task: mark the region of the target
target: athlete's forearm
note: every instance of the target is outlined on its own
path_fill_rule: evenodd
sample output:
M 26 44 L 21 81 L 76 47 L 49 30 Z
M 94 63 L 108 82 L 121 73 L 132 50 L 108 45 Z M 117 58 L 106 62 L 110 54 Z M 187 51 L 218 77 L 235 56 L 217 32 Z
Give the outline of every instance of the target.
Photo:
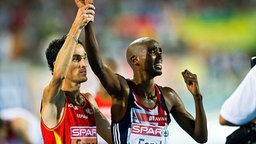
M 96 38 L 92 22 L 90 22 L 85 28 L 85 42 L 86 40 L 85 48 L 88 56 L 88 60 L 93 71 L 97 76 L 102 71 L 103 65 L 102 59 L 99 54 L 99 46 L 97 41 Z
M 205 111 L 203 105 L 202 98 L 201 94 L 200 96 L 194 97 L 196 113 L 195 123 L 194 132 L 193 136 L 196 141 L 202 143 L 208 142 L 207 141 L 208 137 L 207 122 Z

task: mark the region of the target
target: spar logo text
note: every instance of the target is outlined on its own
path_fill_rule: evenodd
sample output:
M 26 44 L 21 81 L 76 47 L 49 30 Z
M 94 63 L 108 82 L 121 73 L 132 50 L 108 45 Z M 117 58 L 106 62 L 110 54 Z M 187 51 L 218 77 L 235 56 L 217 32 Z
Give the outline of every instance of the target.
M 96 131 L 96 127 L 71 127 L 70 131 L 71 133 L 71 138 L 83 138 L 88 137 L 86 138 L 91 137 L 96 137 L 97 133 Z

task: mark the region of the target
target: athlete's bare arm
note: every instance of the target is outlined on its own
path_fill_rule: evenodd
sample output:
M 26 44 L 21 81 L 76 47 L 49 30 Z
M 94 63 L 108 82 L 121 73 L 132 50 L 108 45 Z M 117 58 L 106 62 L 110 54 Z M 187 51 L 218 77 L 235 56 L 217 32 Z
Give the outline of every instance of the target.
M 112 144 L 113 143 L 112 140 L 111 130 L 111 126 L 109 122 L 105 116 L 103 115 L 99 109 L 97 104 L 92 95 L 88 93 L 86 93 L 87 99 L 90 103 L 93 108 L 95 114 L 95 118 L 97 127 L 95 128 L 97 128 L 97 132 L 108 144 Z
M 219 122 L 221 125 L 234 126 L 239 126 L 228 121 L 220 115 L 219 118 Z
M 95 37 L 94 31 L 93 28 L 93 23 L 89 23 L 85 28 L 85 41 L 87 42 L 85 47 L 88 57 L 89 63 L 93 71 L 99 79 L 104 87 L 108 92 L 112 98 L 112 109 L 111 107 L 112 113 L 112 120 L 116 122 L 120 120 L 124 115 L 126 110 L 127 104 L 127 100 L 129 92 L 129 88 L 127 83 L 125 79 L 119 75 L 115 74 L 108 66 L 104 64 L 100 55 L 99 54 L 99 46 Z
M 125 79 L 121 76 L 114 73 L 108 66 L 104 64 L 102 59 L 100 55 L 99 54 L 99 46 L 97 41 L 95 35 L 92 22 L 90 22 L 85 28 L 85 39 L 86 43 L 85 48 L 88 56 L 88 60 L 91 67 L 96 76 L 98 77 L 102 84 L 112 98 L 112 106 L 111 110 L 112 120 L 116 122 L 120 120 L 124 115 L 126 110 L 128 94 L 129 94 L 129 88 L 127 83 Z M 88 3 L 93 4 L 93 0 L 74 0 L 78 8 Z
M 199 90 L 196 75 L 191 73 L 188 70 L 187 73 L 183 72 L 183 77 L 189 90 L 190 91 L 194 98 L 196 110 L 196 116 L 195 118 L 186 110 L 184 105 L 181 99 L 176 92 L 172 89 L 168 87 L 163 87 L 162 90 L 168 108 L 170 112 L 177 122 L 192 138 L 198 142 L 203 143 L 207 141 L 208 134 L 207 129 L 207 122 L 202 102 L 202 96 Z
M 187 88 L 193 96 L 195 104 L 195 107 L 196 115 L 192 129 L 187 129 L 192 131 L 191 132 L 190 135 L 198 142 L 204 143 L 207 142 L 208 138 L 207 121 L 203 105 L 203 97 L 200 91 L 198 82 L 197 75 L 190 72 L 191 71 L 185 70 L 182 74 L 184 80 L 186 84 Z
M 60 117 L 61 111 L 59 111 L 63 106 L 65 98 L 64 97 L 64 93 L 61 91 L 62 83 L 65 78 L 68 69 L 71 62 L 74 51 L 77 44 L 77 42 L 70 36 L 68 36 L 65 41 L 57 56 L 56 60 L 54 63 L 54 69 L 52 78 L 48 85 L 44 88 L 44 90 L 42 100 L 42 111 L 41 115 L 43 120 L 46 125 L 50 128 L 54 127 L 58 122 Z M 82 29 L 86 23 L 92 19 L 88 18 L 84 18 L 84 12 L 85 14 L 86 8 L 90 6 L 88 4 L 87 6 L 80 8 L 77 13 L 76 17 L 69 31 L 69 34 L 73 35 L 77 40 L 80 35 Z

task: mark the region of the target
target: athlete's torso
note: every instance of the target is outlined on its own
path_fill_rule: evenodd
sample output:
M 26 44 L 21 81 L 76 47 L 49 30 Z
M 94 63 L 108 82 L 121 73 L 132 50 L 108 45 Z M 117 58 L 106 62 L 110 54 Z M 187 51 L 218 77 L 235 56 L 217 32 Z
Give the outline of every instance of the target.
M 169 144 L 169 137 L 168 126 L 170 122 L 170 117 L 162 94 L 157 85 L 155 85 L 155 89 L 157 97 L 156 105 L 152 108 L 147 108 L 140 103 L 137 99 L 130 86 L 130 91 L 128 101 L 128 105 L 127 110 L 125 115 L 121 121 L 117 123 L 112 122 L 112 128 L 113 140 L 115 144 L 144 144 L 148 143 L 159 144 Z
M 89 102 L 85 97 L 85 95 L 82 95 L 84 99 L 85 103 L 85 107 L 78 106 L 73 103 L 67 99 L 67 95 L 66 97 L 66 101 L 65 103 L 62 117 L 59 123 L 53 128 L 47 128 L 47 127 L 43 122 L 42 117 L 41 120 L 41 129 L 44 140 L 44 143 L 49 144 L 75 144 L 80 141 L 82 141 L 90 144 L 94 143 L 95 144 L 97 143 L 97 141 L 96 122 L 95 121 L 94 112 Z

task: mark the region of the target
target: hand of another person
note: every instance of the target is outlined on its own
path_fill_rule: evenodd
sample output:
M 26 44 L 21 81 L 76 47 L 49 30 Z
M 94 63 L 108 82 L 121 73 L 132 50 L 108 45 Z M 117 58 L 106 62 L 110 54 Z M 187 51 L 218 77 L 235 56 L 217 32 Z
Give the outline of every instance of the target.
M 94 21 L 95 11 L 94 12 L 95 8 L 92 4 L 88 4 L 78 9 L 77 16 L 76 14 L 75 24 L 79 25 L 81 29 L 85 26 L 91 21 L 93 22 Z
M 88 4 L 93 4 L 94 1 L 92 0 L 74 0 L 78 8 L 80 8 Z
M 202 95 L 201 94 L 199 89 L 197 75 L 190 72 L 191 71 L 186 70 L 182 72 L 182 76 L 183 76 L 185 82 L 188 89 L 192 94 L 194 96 Z

